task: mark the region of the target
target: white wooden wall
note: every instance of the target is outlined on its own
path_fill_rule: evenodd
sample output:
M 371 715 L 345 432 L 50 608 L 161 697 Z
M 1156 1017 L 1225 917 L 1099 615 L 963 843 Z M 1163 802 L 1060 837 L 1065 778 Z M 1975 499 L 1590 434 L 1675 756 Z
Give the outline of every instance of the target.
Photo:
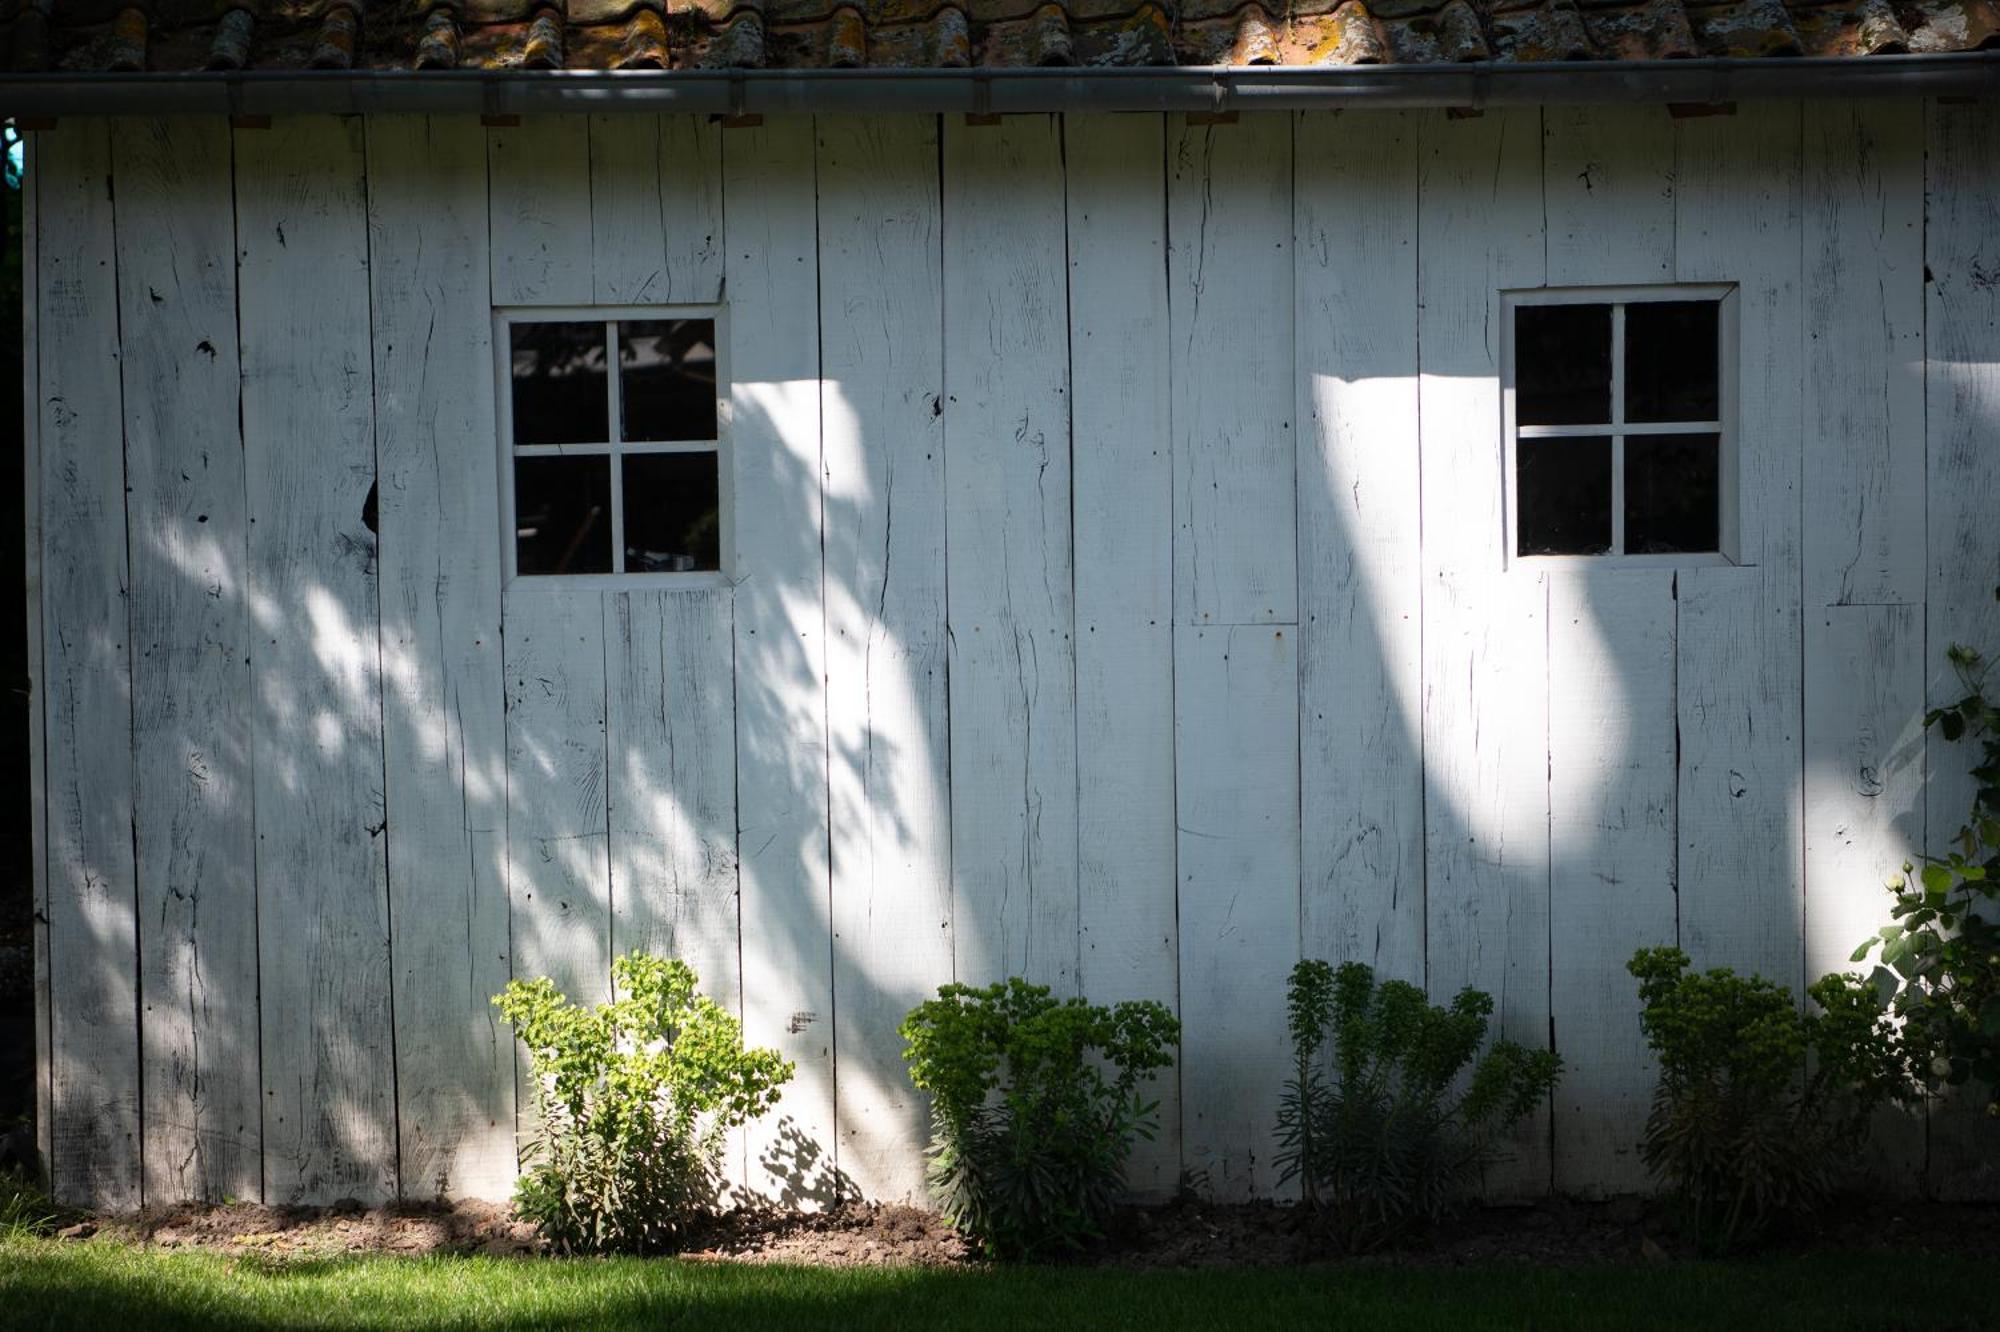
M 1182 1062 L 1160 1087 L 1165 1131 L 1134 1163 L 1140 1190 L 1270 1195 L 1286 971 L 1303 954 L 1494 997 L 1501 1031 L 1561 1050 L 1570 1072 L 1488 1182 L 1496 1196 L 1641 1188 L 1634 1143 L 1652 1081 L 1624 959 L 1652 942 L 1799 985 L 1844 961 L 1882 912 L 1881 878 L 1957 827 L 1965 755 L 1920 733 L 1924 707 L 1952 698 L 1945 645 L 2000 647 L 1991 507 L 2000 475 L 2000 112 L 1990 105 L 1746 104 L 1735 115 L 1674 120 L 1660 107 L 1269 117 L 779 118 L 741 130 L 681 117 L 281 120 L 272 128 L 71 119 L 35 139 L 30 527 L 41 716 L 46 1138 L 61 1195 L 119 1206 L 197 1195 L 296 1200 L 504 1194 L 515 1165 L 519 1060 L 487 1001 L 510 975 L 550 974 L 579 999 L 603 998 L 616 952 L 671 950 L 800 1069 L 777 1114 L 742 1137 L 729 1171 L 748 1190 L 793 1202 L 920 1193 L 925 1110 L 904 1077 L 895 1022 L 940 982 L 1023 975 L 1100 1000 L 1160 998 L 1184 1019 Z M 1739 285 L 1743 564 L 1685 570 L 1503 569 L 1498 290 L 1675 281 Z M 727 304 L 736 545 L 732 585 L 698 591 L 507 589 L 498 577 L 493 305 Z M 1983 1128 L 1951 1104 L 1884 1122 L 1876 1163 L 1956 1196 L 2000 1192 Z

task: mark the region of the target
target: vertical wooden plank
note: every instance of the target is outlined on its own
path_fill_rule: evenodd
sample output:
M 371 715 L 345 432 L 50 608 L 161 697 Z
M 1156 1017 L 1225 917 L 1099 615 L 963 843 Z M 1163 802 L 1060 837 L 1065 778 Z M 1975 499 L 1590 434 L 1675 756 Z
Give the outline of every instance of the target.
M 1677 121 L 1676 258 L 1679 281 L 1736 283 L 1738 558 L 1746 568 L 1691 568 L 1679 574 L 1676 673 L 1681 744 L 1677 790 L 1680 943 L 1698 967 L 1729 966 L 1801 989 L 1803 852 L 1801 707 L 1800 502 L 1804 407 L 1801 386 L 1801 112 L 1797 103 L 1745 103 L 1734 116 L 1698 117 Z
M 933 118 L 823 117 L 818 123 L 819 238 L 832 893 L 840 1167 L 856 1188 L 868 1197 L 922 1201 L 928 1103 L 909 1085 L 896 1028 L 906 1011 L 951 978 L 950 821 L 947 744 L 940 233 L 937 129 Z
M 132 829 L 131 708 L 126 589 L 126 517 L 109 121 L 78 118 L 35 135 L 36 333 L 41 382 L 34 405 L 41 463 L 43 618 L 36 630 L 45 650 L 40 713 L 46 733 L 46 940 L 49 983 L 48 1156 L 53 1192 L 63 1202 L 121 1210 L 141 1201 L 137 946 Z
M 1546 185 L 1548 281 L 1554 285 L 1625 285 L 1674 281 L 1674 123 L 1659 105 L 1550 106 L 1543 113 L 1543 179 Z
M 1563 572 L 1550 578 L 1548 656 L 1551 1030 L 1565 1070 L 1555 1094 L 1554 1177 L 1558 1191 L 1597 1196 L 1643 1190 L 1648 1177 L 1636 1149 L 1657 1077 L 1655 1063 L 1639 1036 L 1637 990 L 1625 964 L 1637 948 L 1675 943 L 1675 608 L 1672 570 Z
M 1184 116 L 1169 118 L 1168 210 L 1172 407 L 1176 486 L 1176 616 L 1184 624 L 1295 623 L 1298 616 L 1293 362 L 1292 121 L 1288 115 L 1251 115 L 1234 124 L 1188 125 Z
M 830 936 L 820 420 L 813 130 L 806 119 L 772 117 L 761 127 L 730 131 L 724 156 L 735 531 L 738 808 L 745 1030 L 748 1041 L 779 1048 L 798 1068 L 778 1108 L 750 1130 L 750 1187 L 791 1203 L 827 1202 L 837 1193 Z
M 287 1201 L 388 1198 L 398 1193 L 388 908 L 384 848 L 382 709 L 374 531 L 365 509 L 376 482 L 362 125 L 358 120 L 310 117 L 240 134 L 235 141 L 245 484 L 250 515 L 247 598 L 255 628 L 251 643 L 258 929 L 267 1196 Z
M 950 740 L 956 978 L 979 985 L 1017 974 L 1068 993 L 1076 986 L 1078 941 L 1076 756 L 1069 417 L 1063 185 L 1058 123 L 1049 116 L 1017 116 L 997 126 L 973 127 L 945 118 L 943 243 L 946 494 L 952 557 L 949 562 Z
M 1923 135 L 1921 102 L 1902 99 L 1808 102 L 1804 112 L 1805 437 L 1811 441 L 1813 464 L 1805 469 L 1804 511 L 1816 517 L 1804 531 L 1804 604 L 1919 603 L 1924 595 L 1924 442 Z
M 1922 607 L 1828 606 L 1808 616 L 1805 635 L 1804 680 L 1806 870 L 1804 920 L 1806 977 L 1850 969 L 1853 949 L 1884 922 L 1886 898 L 1881 885 L 1919 854 L 1925 819 L 1923 710 L 1925 669 Z M 1876 1183 L 1901 1190 L 1923 1171 L 1925 1153 L 1923 1116 L 1884 1110 L 1874 1126 L 1862 1163 Z
M 506 777 L 508 870 L 513 970 L 518 977 L 549 977 L 575 1002 L 598 1003 L 610 995 L 611 908 L 606 781 L 606 678 L 602 594 L 595 591 L 513 585 L 505 595 Z
M 174 120 L 120 122 L 112 134 L 118 192 L 119 302 L 126 435 L 133 681 L 134 840 L 139 894 L 146 1186 L 149 1201 L 258 1195 L 259 1189 L 257 901 L 252 827 L 253 759 L 244 699 L 249 695 L 244 464 L 238 416 L 240 394 L 229 131 L 220 121 Z
M 2000 419 L 2000 213 L 2000 109 L 1990 103 L 1967 105 L 1931 104 L 1927 111 L 1926 252 L 1926 389 L 1928 550 L 1924 660 L 1927 708 L 1949 704 L 1962 696 L 1962 685 L 1944 659 L 1948 647 L 1960 643 L 2000 657 L 2000 603 L 1993 591 L 2000 578 L 2000 533 L 1990 519 L 2000 501 L 2000 473 L 1993 465 L 1994 426 Z M 1929 1183 L 1941 1197 L 1991 1200 L 2000 1196 L 2000 1155 L 1993 1151 L 1993 1126 L 1966 1095 L 1951 1095 L 1933 1104 L 1929 1122 Z M 1973 808 L 1975 745 L 1928 743 L 1924 849 L 1941 855 Z
M 47 861 L 47 772 L 44 699 L 48 688 L 43 639 L 43 489 L 40 418 L 41 390 L 37 312 L 40 302 L 37 148 L 34 134 L 21 135 L 21 343 L 23 358 L 23 439 L 24 563 L 26 620 L 24 634 L 29 693 L 27 715 L 30 790 L 31 938 L 33 953 L 33 1070 L 36 1153 L 45 1172 L 51 1157 L 50 1071 L 52 1061 L 49 952 L 49 878 Z
M 726 588 L 616 592 L 604 596 L 611 897 L 610 950 L 612 956 L 641 951 L 681 958 L 697 971 L 702 991 L 733 1012 L 740 1011 L 736 852 L 736 778 L 731 647 L 732 597 Z
M 504 703 L 495 522 L 499 511 L 489 285 L 486 135 L 474 118 L 370 117 L 367 132 L 384 721 L 384 785 L 390 912 L 394 928 L 396 1091 L 404 1191 L 504 1199 L 514 1174 L 514 1060 L 510 1033 L 497 1022 L 489 1000 L 509 979 L 505 825 Z
M 1431 112 L 1419 119 L 1419 235 L 1445 240 L 1420 245 L 1417 276 L 1423 505 L 1422 678 L 1427 979 L 1432 994 L 1443 999 L 1470 985 L 1493 995 L 1497 1032 L 1535 1047 L 1547 1045 L 1549 1028 L 1546 592 L 1540 575 L 1504 568 L 1503 449 L 1499 395 L 1500 289 L 1538 285 L 1544 277 L 1540 113 L 1528 108 L 1455 121 Z M 1510 1158 L 1488 1173 L 1488 1195 L 1531 1195 L 1546 1191 L 1549 1177 L 1548 1115 L 1538 1111 L 1506 1147 Z
M 709 303 L 721 299 L 724 264 L 724 233 L 721 179 L 721 129 L 709 116 L 669 115 L 660 118 L 658 135 L 661 226 L 665 244 L 665 291 L 656 297 L 675 303 Z
M 592 159 L 588 116 L 544 115 L 523 117 L 519 125 L 488 130 L 492 302 L 498 305 L 585 305 L 591 303 L 595 286 L 592 263 Z
M 1065 119 L 1074 490 L 1080 991 L 1100 1002 L 1148 998 L 1176 1007 L 1178 1000 L 1174 790 L 1172 612 L 1172 477 L 1164 199 L 1164 122 L 1159 116 L 1073 115 Z M 1157 1139 L 1136 1146 L 1126 1184 L 1142 1196 L 1163 1197 L 1176 1186 L 1180 1159 L 1178 1071 L 1155 1081 L 1162 1125 Z
M 667 300 L 659 118 L 652 115 L 596 115 L 588 119 L 590 253 L 593 299 L 600 304 L 634 304 Z
M 1417 357 L 1417 119 L 1403 114 L 1363 117 L 1344 113 L 1302 115 L 1297 122 L 1296 170 L 1299 581 L 1302 606 L 1300 658 L 1303 950 L 1307 956 L 1369 963 L 1382 977 L 1424 981 L 1424 859 L 1420 636 L 1422 596 Z
M 1186 1168 L 1221 1200 L 1238 1201 L 1276 1192 L 1274 1122 L 1290 1056 L 1286 1036 L 1283 978 L 1298 957 L 1298 680 L 1294 630 L 1286 626 L 1179 627 L 1175 636 L 1176 744 L 1182 1040 L 1184 1157 Z

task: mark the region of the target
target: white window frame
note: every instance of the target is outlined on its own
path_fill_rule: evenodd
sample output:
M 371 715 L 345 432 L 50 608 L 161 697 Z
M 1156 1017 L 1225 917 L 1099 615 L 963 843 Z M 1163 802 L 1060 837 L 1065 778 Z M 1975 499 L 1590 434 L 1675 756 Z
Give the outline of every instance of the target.
M 719 304 L 694 305 L 496 307 L 493 313 L 502 568 L 506 587 L 532 589 L 670 588 L 691 590 L 728 585 L 734 564 L 731 405 L 726 307 Z M 701 319 L 714 322 L 716 365 L 716 435 L 712 441 L 625 441 L 622 437 L 622 397 L 614 325 L 620 322 Z M 604 326 L 609 374 L 608 440 L 587 443 L 516 445 L 513 441 L 511 327 L 522 323 L 598 323 Z M 719 570 L 667 571 L 625 571 L 622 457 L 674 453 L 713 453 L 718 463 Z M 518 571 L 515 459 L 539 457 L 609 457 L 613 569 L 612 573 L 523 574 Z
M 1710 566 L 1741 563 L 1740 461 L 1737 431 L 1739 382 L 1738 289 L 1735 284 L 1665 284 L 1661 285 L 1518 289 L 1501 292 L 1501 348 L 1505 518 L 1504 567 L 1543 568 L 1553 565 L 1622 569 Z M 1516 417 L 1514 312 L 1525 305 L 1602 304 L 1612 305 L 1611 422 L 1576 425 L 1519 426 Z M 1634 303 L 1713 301 L 1718 304 L 1718 420 L 1707 422 L 1635 423 L 1625 422 L 1624 365 L 1625 307 Z M 1718 435 L 1718 551 L 1624 554 L 1625 438 L 1710 433 Z M 1518 554 L 1518 443 L 1521 438 L 1606 437 L 1611 437 L 1613 551 L 1599 554 Z

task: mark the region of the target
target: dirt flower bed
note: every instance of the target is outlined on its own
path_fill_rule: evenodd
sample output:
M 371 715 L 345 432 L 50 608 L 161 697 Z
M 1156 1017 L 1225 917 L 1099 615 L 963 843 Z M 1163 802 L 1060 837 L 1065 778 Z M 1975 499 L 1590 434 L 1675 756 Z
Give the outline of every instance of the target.
M 544 1251 L 532 1228 L 514 1219 L 506 1204 L 466 1201 L 367 1208 L 354 1203 L 324 1208 L 188 1205 L 123 1218 L 97 1218 L 68 1228 L 72 1239 L 101 1235 L 145 1246 L 302 1258 L 354 1253 L 535 1255 Z M 1561 1266 L 1598 1263 L 1668 1264 L 1688 1257 L 1673 1237 L 1671 1217 L 1658 1205 L 1634 1198 L 1589 1204 L 1555 1198 L 1532 1206 L 1479 1208 L 1421 1247 L 1347 1261 L 1443 1267 L 1508 1265 Z M 944 1266 L 977 1264 L 973 1251 L 935 1214 L 905 1205 L 852 1204 L 817 1213 L 747 1208 L 725 1213 L 693 1236 L 681 1257 L 697 1261 L 853 1266 Z M 1079 1262 L 1122 1269 L 1253 1268 L 1340 1262 L 1314 1239 L 1296 1208 L 1267 1204 L 1223 1205 L 1182 1202 L 1123 1211 L 1105 1241 Z M 1889 1204 L 1858 1200 L 1775 1242 L 1778 1252 L 1837 1250 L 1929 1251 L 2000 1259 L 2000 1207 L 1926 1203 Z

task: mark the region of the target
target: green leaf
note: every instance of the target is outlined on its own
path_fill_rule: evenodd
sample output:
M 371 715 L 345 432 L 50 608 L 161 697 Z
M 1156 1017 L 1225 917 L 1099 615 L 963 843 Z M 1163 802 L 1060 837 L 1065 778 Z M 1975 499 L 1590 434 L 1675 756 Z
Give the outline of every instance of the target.
M 1950 710 L 1942 713 L 1939 717 L 1939 728 L 1946 741 L 1955 742 L 1962 738 L 1965 728 L 1963 717 L 1957 710 Z
M 1925 866 L 1920 877 L 1927 892 L 1942 894 L 1949 891 L 1953 883 L 1953 878 L 1949 869 L 1940 864 L 1932 863 Z
M 1850 961 L 1859 963 L 1864 960 L 1869 952 L 1876 946 L 1877 940 L 1870 939 L 1852 952 L 1850 956 Z

